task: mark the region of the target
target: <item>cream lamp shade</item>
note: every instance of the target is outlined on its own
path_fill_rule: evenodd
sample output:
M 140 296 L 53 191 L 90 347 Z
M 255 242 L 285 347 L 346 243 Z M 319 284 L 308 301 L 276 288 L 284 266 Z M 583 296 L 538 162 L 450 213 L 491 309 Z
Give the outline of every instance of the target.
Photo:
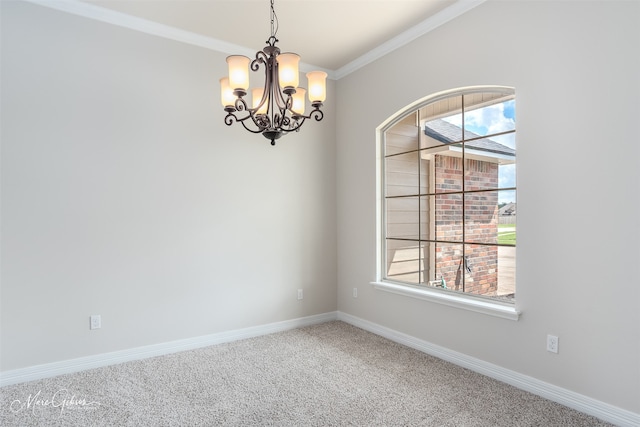
M 314 103 L 315 102 L 324 102 L 326 98 L 326 83 L 327 73 L 320 71 L 313 71 L 306 74 L 308 81 L 309 91 L 308 93 L 310 102 Z
M 234 106 L 236 98 L 231 87 L 229 83 L 229 77 L 225 77 L 220 79 L 221 91 L 221 102 L 223 107 Z
M 294 53 L 283 53 L 277 56 L 278 72 L 279 83 L 282 88 L 290 87 L 293 88 L 297 87 L 299 83 L 299 76 L 298 65 L 301 57 Z
M 252 89 L 252 108 L 257 109 L 262 99 L 264 92 L 264 88 L 256 88 Z M 256 114 L 266 114 L 268 109 L 268 104 L 267 99 L 264 104 L 256 111 Z
M 240 55 L 233 55 L 226 58 L 228 66 L 229 75 L 228 73 L 230 87 L 235 90 L 241 90 L 246 92 L 249 86 L 249 74 L 248 72 L 250 59 L 248 57 Z
M 300 87 L 296 87 L 296 92 L 292 96 L 292 105 L 291 110 L 296 113 L 300 115 L 304 115 L 305 109 L 305 98 L 306 90 Z

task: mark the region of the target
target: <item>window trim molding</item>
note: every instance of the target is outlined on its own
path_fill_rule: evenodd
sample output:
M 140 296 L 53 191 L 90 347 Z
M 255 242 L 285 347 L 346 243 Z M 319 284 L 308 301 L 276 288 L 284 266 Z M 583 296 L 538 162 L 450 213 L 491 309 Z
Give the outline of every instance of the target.
M 400 284 L 379 280 L 370 283 L 375 289 L 440 304 L 510 320 L 518 321 L 521 313 L 513 304 L 490 300 L 466 294 L 462 294 L 440 290 L 419 287 L 406 284 Z
M 384 275 L 383 256 L 385 235 L 384 230 L 385 224 L 383 188 L 384 188 L 384 135 L 386 131 L 409 114 L 428 104 L 457 94 L 490 91 L 503 91 L 507 94 L 514 92 L 514 87 L 495 85 L 476 86 L 462 87 L 435 93 L 418 100 L 406 106 L 388 118 L 376 128 L 376 280 L 370 283 L 375 289 L 466 310 L 506 319 L 518 321 L 521 314 L 515 304 L 489 300 L 474 295 L 410 285 L 391 282 L 383 279 Z

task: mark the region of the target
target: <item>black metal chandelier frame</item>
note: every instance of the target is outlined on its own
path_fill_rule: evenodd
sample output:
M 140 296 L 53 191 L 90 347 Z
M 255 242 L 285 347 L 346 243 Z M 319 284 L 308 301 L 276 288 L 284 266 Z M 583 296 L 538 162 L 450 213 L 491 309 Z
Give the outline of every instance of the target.
M 233 93 L 236 97 L 234 105 L 227 105 L 223 108 L 227 113 L 224 119 L 225 124 L 229 126 L 236 122 L 240 122 L 247 131 L 254 133 L 260 133 L 271 141 L 271 145 L 275 145 L 276 140 L 288 132 L 298 131 L 307 119 L 313 118 L 317 121 L 321 121 L 324 115 L 321 109 L 323 103 L 319 101 L 311 101 L 312 111 L 306 115 L 293 111 L 293 96 L 296 92 L 296 88 L 291 86 L 280 88 L 277 56 L 282 52 L 275 44 L 279 41 L 276 37 L 277 27 L 277 18 L 274 8 L 274 1 L 271 0 L 271 35 L 267 41 L 267 45 L 262 51 L 258 51 L 250 64 L 251 71 L 256 72 L 264 65 L 264 88 L 260 102 L 251 108 L 243 97 L 247 94 L 247 90 L 234 88 Z M 266 112 L 259 113 L 266 104 Z

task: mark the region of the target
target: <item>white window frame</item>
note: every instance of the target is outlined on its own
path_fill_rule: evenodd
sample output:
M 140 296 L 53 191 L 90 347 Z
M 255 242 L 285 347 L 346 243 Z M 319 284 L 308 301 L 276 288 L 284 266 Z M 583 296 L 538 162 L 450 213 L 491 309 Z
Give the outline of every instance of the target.
M 376 199 L 376 280 L 372 281 L 371 285 L 378 290 L 471 311 L 506 319 L 518 321 L 521 314 L 517 307 L 517 299 L 515 304 L 479 297 L 475 295 L 424 287 L 413 286 L 409 284 L 394 282 L 383 278 L 385 269 L 383 253 L 385 249 L 385 228 L 386 220 L 384 212 L 385 201 L 384 196 L 385 173 L 384 164 L 384 147 L 386 131 L 410 114 L 429 104 L 449 97 L 476 92 L 487 92 L 504 91 L 512 94 L 515 88 L 503 86 L 474 86 L 453 89 L 433 94 L 419 100 L 398 111 L 376 128 Z

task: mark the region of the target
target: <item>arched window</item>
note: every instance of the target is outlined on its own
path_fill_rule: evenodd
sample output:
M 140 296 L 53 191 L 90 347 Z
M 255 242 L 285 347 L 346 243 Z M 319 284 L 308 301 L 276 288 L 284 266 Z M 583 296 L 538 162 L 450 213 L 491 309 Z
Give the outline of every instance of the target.
M 451 91 L 425 98 L 393 116 L 378 129 L 380 156 L 380 228 L 381 240 L 379 281 L 445 292 L 454 292 L 515 304 L 516 185 L 515 90 L 507 87 L 475 87 Z

